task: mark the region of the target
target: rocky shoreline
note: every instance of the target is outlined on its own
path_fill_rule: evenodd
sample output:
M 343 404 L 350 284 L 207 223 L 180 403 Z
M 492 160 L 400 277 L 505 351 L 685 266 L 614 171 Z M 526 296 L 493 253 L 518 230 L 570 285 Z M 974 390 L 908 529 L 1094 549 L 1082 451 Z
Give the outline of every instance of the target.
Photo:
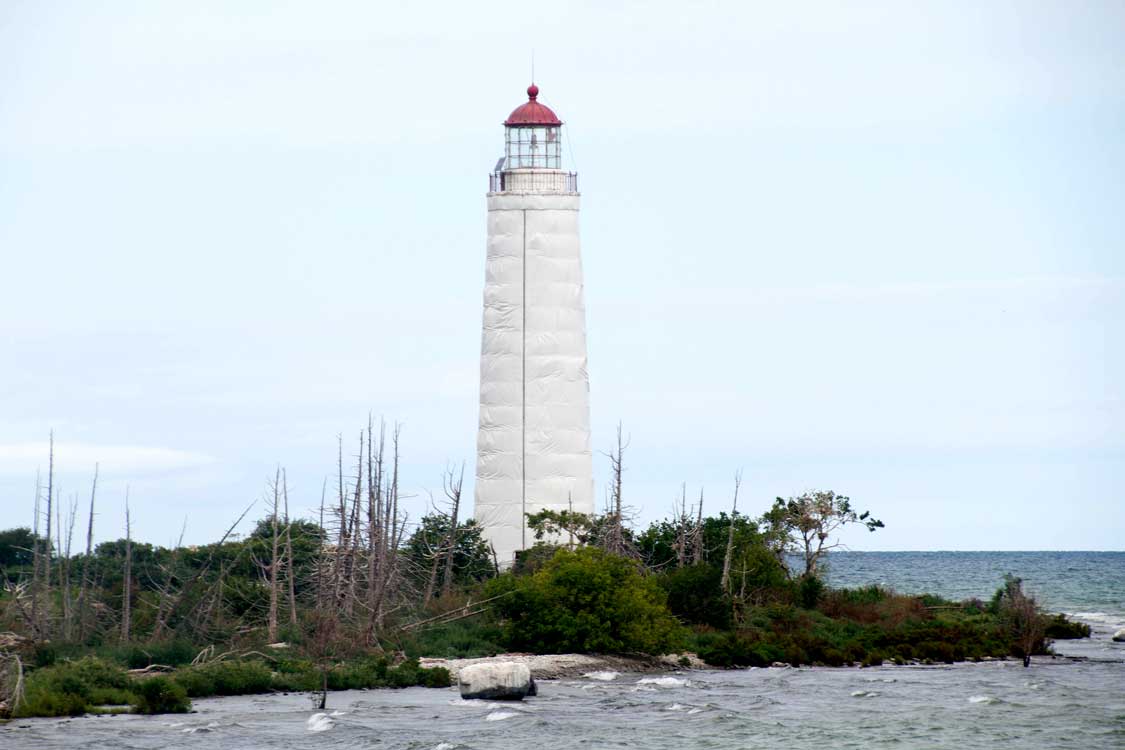
M 652 673 L 686 669 L 709 669 L 707 665 L 694 654 L 654 656 L 632 655 L 608 655 L 507 653 L 488 657 L 455 659 L 423 658 L 419 660 L 421 666 L 427 668 L 442 667 L 449 670 L 452 680 L 456 681 L 461 669 L 470 665 L 509 662 L 526 664 L 535 680 L 545 680 L 577 677 L 596 672 Z

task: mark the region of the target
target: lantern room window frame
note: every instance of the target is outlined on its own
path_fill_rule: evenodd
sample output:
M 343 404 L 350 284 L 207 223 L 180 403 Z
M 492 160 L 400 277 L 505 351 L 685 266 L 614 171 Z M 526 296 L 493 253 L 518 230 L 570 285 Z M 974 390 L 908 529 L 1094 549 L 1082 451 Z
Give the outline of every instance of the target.
M 505 126 L 505 169 L 561 169 L 561 125 L 532 125 L 530 126 Z

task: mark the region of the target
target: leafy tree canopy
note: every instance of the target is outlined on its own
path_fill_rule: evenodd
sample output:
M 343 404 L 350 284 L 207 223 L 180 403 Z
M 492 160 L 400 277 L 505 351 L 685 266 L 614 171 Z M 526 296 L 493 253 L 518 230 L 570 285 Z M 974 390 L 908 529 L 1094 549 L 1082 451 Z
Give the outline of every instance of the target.
M 573 550 L 559 549 L 545 566 L 532 575 L 523 577 L 506 575 L 489 582 L 488 595 L 507 594 L 496 602 L 504 621 L 507 646 L 541 653 L 580 652 L 609 653 L 636 652 L 656 654 L 670 652 L 681 639 L 681 628 L 667 608 L 665 593 L 652 577 L 643 576 L 636 561 L 610 554 L 596 547 L 586 547 Z

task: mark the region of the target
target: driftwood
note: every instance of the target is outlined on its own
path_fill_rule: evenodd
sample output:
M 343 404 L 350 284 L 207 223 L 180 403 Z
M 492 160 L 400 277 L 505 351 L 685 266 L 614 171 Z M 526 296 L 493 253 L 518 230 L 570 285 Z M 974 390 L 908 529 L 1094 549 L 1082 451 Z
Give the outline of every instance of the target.
M 158 664 L 151 664 L 144 668 L 132 669 L 128 670 L 128 674 L 139 676 L 156 673 L 167 673 L 175 671 L 175 668 L 171 666 Z

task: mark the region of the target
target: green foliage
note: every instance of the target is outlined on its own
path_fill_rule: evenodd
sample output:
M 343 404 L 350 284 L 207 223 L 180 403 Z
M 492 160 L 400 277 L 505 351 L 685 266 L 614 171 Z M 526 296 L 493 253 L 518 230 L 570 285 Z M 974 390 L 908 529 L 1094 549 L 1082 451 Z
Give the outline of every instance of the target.
M 732 615 L 731 603 L 721 587 L 722 570 L 712 565 L 703 563 L 696 565 L 674 569 L 658 577 L 658 582 L 665 591 L 669 610 L 684 622 L 694 624 L 705 625 L 720 629 L 730 628 Z
M 35 536 L 29 528 L 19 527 L 0 531 L 0 570 L 7 568 L 28 566 L 32 565 L 34 545 L 38 542 L 43 545 L 43 538 Z
M 495 572 L 489 548 L 482 536 L 482 530 L 473 519 L 458 524 L 454 553 L 453 582 L 458 587 L 468 586 L 492 576 Z M 442 514 L 430 514 L 423 517 L 420 524 L 405 545 L 404 551 L 412 564 L 408 566 L 414 573 L 419 585 L 424 586 L 431 570 L 434 551 L 444 549 L 450 531 L 450 518 Z M 442 569 L 439 569 L 439 586 Z
M 412 632 L 402 645 L 403 649 L 408 656 L 415 657 L 425 656 L 443 658 L 471 658 L 495 655 L 504 651 L 502 630 L 494 620 L 486 615 L 459 620 L 443 625 Z
M 1057 614 L 1047 619 L 1045 634 L 1047 638 L 1060 640 L 1071 639 L 1078 639 L 1090 637 L 1091 629 L 1089 625 L 1068 620 L 1065 614 Z
M 814 576 L 807 576 L 800 579 L 798 586 L 798 599 L 800 606 L 806 609 L 812 609 L 816 607 L 826 587 L 822 580 Z
M 126 672 L 117 666 L 94 657 L 87 657 L 76 661 L 59 662 L 51 666 L 34 669 L 29 672 L 25 687 L 25 695 L 15 715 L 19 717 L 78 715 L 86 713 L 89 707 L 104 704 L 126 704 L 132 702 L 132 682 Z
M 183 687 L 189 697 L 205 697 L 213 695 L 237 695 L 267 692 L 272 688 L 271 670 L 260 661 L 244 660 L 226 660 L 183 669 L 175 673 L 174 680 Z
M 157 676 L 146 679 L 140 680 L 133 690 L 135 697 L 133 704 L 135 712 L 145 714 L 184 713 L 190 711 L 191 704 L 183 687 L 167 677 Z
M 827 552 L 840 545 L 832 537 L 843 527 L 854 524 L 862 525 L 870 531 L 885 527 L 883 522 L 872 517 L 868 510 L 860 513 L 852 508 L 850 498 L 831 491 L 815 491 L 786 499 L 778 497 L 772 507 L 762 518 L 766 535 L 779 557 L 786 552 L 800 553 L 804 563 L 803 577 L 817 576 L 820 561 Z
M 676 519 L 654 522 L 636 538 L 636 545 L 647 566 L 653 569 L 662 570 L 678 564 L 677 540 L 692 528 L 684 528 L 685 524 L 691 527 L 695 519 Z M 702 523 L 702 541 L 703 561 L 721 569 L 728 539 L 731 522 L 729 517 L 724 511 L 716 517 L 705 517 Z M 756 522 L 739 514 L 734 521 L 735 529 L 734 546 L 736 558 L 750 548 L 763 545 L 764 541 Z
M 561 548 L 544 567 L 532 575 L 520 578 L 507 575 L 494 580 L 485 590 L 488 595 L 509 594 L 497 601 L 497 608 L 505 619 L 504 638 L 509 647 L 541 653 L 619 653 L 624 652 L 665 653 L 674 649 L 681 639 L 681 629 L 667 608 L 665 593 L 652 578 L 642 576 L 637 562 L 609 554 L 597 548 L 587 547 L 572 551 Z

